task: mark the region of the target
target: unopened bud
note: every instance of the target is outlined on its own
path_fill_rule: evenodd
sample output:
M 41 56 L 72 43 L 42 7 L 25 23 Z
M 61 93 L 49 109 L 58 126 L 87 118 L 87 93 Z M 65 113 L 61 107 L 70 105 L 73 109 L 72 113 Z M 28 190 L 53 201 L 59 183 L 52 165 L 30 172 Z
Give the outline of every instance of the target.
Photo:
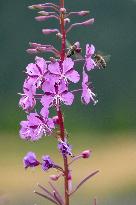
M 41 52 L 46 52 L 47 51 L 47 47 L 43 46 L 41 46 L 36 49 Z
M 49 14 L 49 12 L 43 11 L 42 11 L 37 12 L 41 15 L 46 16 L 50 15 Z
M 64 8 L 60 8 L 60 12 L 66 13 L 66 9 Z
M 26 52 L 30 54 L 37 54 L 38 53 L 37 49 L 27 49 Z
M 90 25 L 94 23 L 94 18 L 90 19 L 82 23 L 82 25 L 87 25 L 85 26 Z
M 69 18 L 65 18 L 64 21 L 65 25 L 67 23 L 70 23 L 70 19 Z
M 28 6 L 28 8 L 32 10 L 35 9 L 33 5 L 32 6 Z
M 45 16 L 38 16 L 34 18 L 36 19 L 34 20 L 41 22 L 46 20 L 48 18 Z
M 59 125 L 59 120 L 58 116 L 55 116 L 51 119 L 53 119 L 54 124 Z M 53 60 L 54 61 L 55 60 L 56 63 L 56 60 L 54 59 L 51 59 L 50 57 L 51 62 Z
M 40 45 L 41 47 L 41 44 L 30 42 L 29 43 L 30 47 L 35 48 L 39 47 Z
M 50 179 L 54 181 L 57 181 L 59 178 L 59 176 L 57 175 L 50 175 Z
M 90 150 L 86 150 L 81 153 L 82 158 L 89 158 L 91 154 L 91 151 Z
M 41 4 L 36 4 L 38 5 L 33 5 L 27 7 L 30 9 L 43 9 L 45 7 Z
M 91 12 L 89 11 L 82 11 L 78 12 L 78 15 L 83 16 L 85 16 L 89 14 Z
M 53 33 L 58 32 L 58 29 L 42 29 L 43 34 L 49 34 Z
M 57 33 L 56 36 L 61 39 L 62 39 L 62 34 L 61 33 Z

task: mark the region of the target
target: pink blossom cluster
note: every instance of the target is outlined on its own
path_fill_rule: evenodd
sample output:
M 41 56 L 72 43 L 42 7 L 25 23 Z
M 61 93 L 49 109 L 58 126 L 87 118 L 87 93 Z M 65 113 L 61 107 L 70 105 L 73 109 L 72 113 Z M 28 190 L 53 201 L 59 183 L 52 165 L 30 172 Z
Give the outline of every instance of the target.
M 81 98 L 82 103 L 87 104 L 93 102 L 95 105 L 97 101 L 95 99 L 96 96 L 92 90 L 89 86 L 89 81 L 87 72 L 95 68 L 95 62 L 91 57 L 94 53 L 95 48 L 92 44 L 91 46 L 87 43 L 86 48 L 85 62 L 82 73 L 81 75 L 77 70 L 74 60 L 71 58 L 66 57 L 63 62 L 59 59 L 53 59 L 53 61 L 46 61 L 44 58 L 36 56 L 35 59 L 35 63 L 30 63 L 26 68 L 25 72 L 27 76 L 24 83 L 23 88 L 23 94 L 21 94 L 21 98 L 19 104 L 27 113 L 27 120 L 21 122 L 21 126 L 20 133 L 21 138 L 34 141 L 39 139 L 43 136 L 50 135 L 55 126 L 53 119 L 49 116 L 49 112 L 51 108 L 58 110 L 61 103 L 66 104 L 64 105 L 70 106 L 73 104 L 75 93 L 80 92 Z M 70 90 L 69 87 L 71 83 L 78 83 L 82 79 L 81 86 L 79 84 L 77 90 Z M 41 102 L 41 109 L 39 114 L 35 111 L 32 110 L 36 110 L 36 103 Z

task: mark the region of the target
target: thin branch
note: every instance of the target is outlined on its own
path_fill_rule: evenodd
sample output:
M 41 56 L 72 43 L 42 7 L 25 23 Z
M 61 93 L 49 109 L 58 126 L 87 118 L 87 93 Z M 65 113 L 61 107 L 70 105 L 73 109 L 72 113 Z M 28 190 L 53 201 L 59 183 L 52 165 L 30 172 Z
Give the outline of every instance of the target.
M 77 155 L 79 156 L 76 156 L 73 158 L 72 159 L 69 163 L 68 165 L 70 165 L 75 161 L 79 159 L 81 159 L 82 155 Z M 79 89 L 77 90 L 73 90 L 70 92 L 74 93 L 73 92 L 81 91 L 83 89 Z
M 59 205 L 58 202 L 47 196 L 43 194 L 36 191 L 33 192 L 40 196 L 47 199 L 48 200 L 55 204 Z
M 89 175 L 82 180 L 77 186 L 74 191 L 69 194 L 71 195 L 77 191 L 80 187 L 81 186 L 88 180 L 99 172 L 99 170 L 98 170 L 94 172 Z

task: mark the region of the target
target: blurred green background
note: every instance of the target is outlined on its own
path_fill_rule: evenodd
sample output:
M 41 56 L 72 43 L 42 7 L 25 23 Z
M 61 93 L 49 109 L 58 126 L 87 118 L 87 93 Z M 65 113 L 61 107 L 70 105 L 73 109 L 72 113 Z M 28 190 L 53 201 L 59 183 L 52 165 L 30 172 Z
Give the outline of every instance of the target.
M 98 1 L 94 0 L 77 0 L 71 1 L 65 0 L 67 8 L 72 11 L 83 10 L 90 10 L 91 17 L 95 17 L 96 23 L 88 28 L 77 28 L 71 32 L 68 38 L 71 42 L 80 41 L 82 49 L 87 42 L 92 43 L 96 46 L 96 49 L 112 56 L 106 70 L 98 70 L 90 72 L 90 77 L 100 102 L 95 106 L 91 105 L 85 106 L 80 103 L 80 96 L 77 97 L 73 106 L 68 108 L 64 107 L 65 122 L 67 131 L 70 133 L 70 141 L 73 145 L 74 152 L 79 154 L 79 151 L 90 147 L 93 151 L 93 158 L 86 162 L 77 163 L 74 169 L 75 183 L 79 180 L 82 172 L 82 177 L 91 170 L 100 169 L 100 174 L 91 181 L 87 183 L 73 199 L 72 204 L 92 204 L 93 197 L 97 196 L 98 200 L 98 204 L 111 205 L 136 205 L 136 180 L 136 143 L 135 139 L 136 119 L 136 111 L 135 106 L 136 98 L 135 91 L 136 87 L 135 78 L 136 72 L 135 65 L 136 53 L 135 49 L 136 45 L 136 0 L 102 0 Z M 47 202 L 34 196 L 32 190 L 36 182 L 47 183 L 47 176 L 41 171 L 30 171 L 25 172 L 22 166 L 22 158 L 28 150 L 36 151 L 40 156 L 47 153 L 52 155 L 56 160 L 60 161 L 60 157 L 55 151 L 56 143 L 49 139 L 43 139 L 39 142 L 35 143 L 30 143 L 21 141 L 18 136 L 19 122 L 25 118 L 25 114 L 18 106 L 19 97 L 17 93 L 22 91 L 22 86 L 25 76 L 23 72 L 27 64 L 33 61 L 34 56 L 30 56 L 24 52 L 28 47 L 28 42 L 43 42 L 48 43 L 53 42 L 54 46 L 59 46 L 59 42 L 55 42 L 56 40 L 54 36 L 43 36 L 41 32 L 41 28 L 54 28 L 56 24 L 56 20 L 49 20 L 45 23 L 37 23 L 33 18 L 37 13 L 27 9 L 28 5 L 39 3 L 44 3 L 44 1 L 25 0 L 19 1 L 15 0 L 11 1 L 0 0 L 0 17 L 1 21 L 0 34 L 1 57 L 0 64 L 0 104 L 1 108 L 0 127 L 0 135 L 1 139 L 0 148 L 0 204 L 22 205 L 33 204 L 47 204 Z M 83 20 L 78 18 L 73 18 L 73 22 Z M 51 2 L 59 2 L 55 0 Z

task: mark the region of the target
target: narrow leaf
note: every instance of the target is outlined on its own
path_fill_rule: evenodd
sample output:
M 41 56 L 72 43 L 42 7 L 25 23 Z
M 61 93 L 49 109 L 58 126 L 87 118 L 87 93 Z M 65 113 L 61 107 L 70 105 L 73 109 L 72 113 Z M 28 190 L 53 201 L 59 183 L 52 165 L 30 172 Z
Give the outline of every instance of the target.
M 61 204 L 64 204 L 62 196 L 60 194 L 53 184 L 50 182 L 49 183 L 50 185 L 53 190 L 53 192 L 54 190 L 58 198 L 61 202 Z
M 57 195 L 55 191 L 53 191 L 54 195 L 54 197 L 59 204 L 62 205 L 62 204 L 61 200 L 57 197 Z
M 53 198 L 54 198 L 54 195 L 43 186 L 39 184 L 37 184 L 38 186 L 39 187 L 44 191 L 50 196 Z
M 77 186 L 74 191 L 69 194 L 71 195 L 77 191 L 80 187 L 81 186 L 88 180 L 99 172 L 99 170 L 98 170 L 94 172 L 89 175 L 82 180 Z
M 58 202 L 57 202 L 51 198 L 47 196 L 44 194 L 40 193 L 36 191 L 33 192 L 40 196 L 47 199 L 48 200 L 55 204 L 59 205 Z

